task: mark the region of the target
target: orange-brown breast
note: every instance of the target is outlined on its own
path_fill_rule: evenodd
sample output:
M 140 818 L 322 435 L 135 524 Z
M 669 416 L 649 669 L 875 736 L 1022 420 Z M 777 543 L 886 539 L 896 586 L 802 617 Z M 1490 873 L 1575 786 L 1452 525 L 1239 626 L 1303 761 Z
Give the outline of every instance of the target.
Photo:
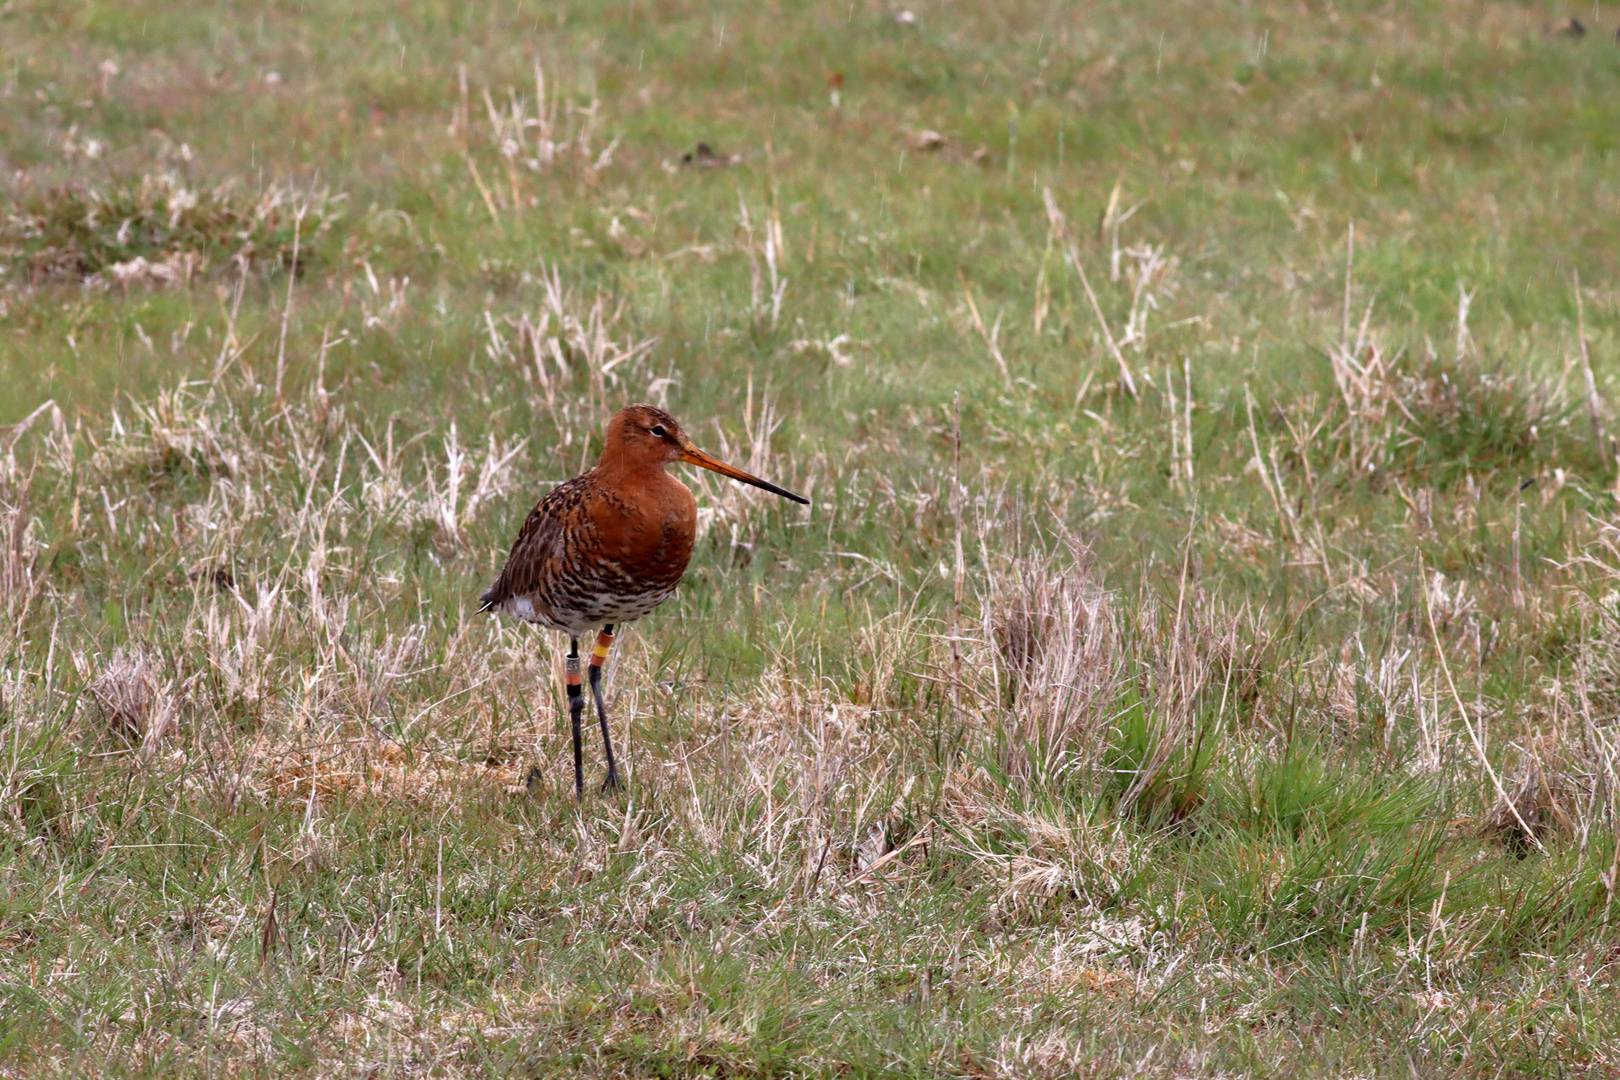
M 589 511 L 600 539 L 602 555 L 619 563 L 638 579 L 671 587 L 679 581 L 690 559 L 695 535 L 696 501 L 688 488 L 661 466 L 624 477 L 607 477 Z

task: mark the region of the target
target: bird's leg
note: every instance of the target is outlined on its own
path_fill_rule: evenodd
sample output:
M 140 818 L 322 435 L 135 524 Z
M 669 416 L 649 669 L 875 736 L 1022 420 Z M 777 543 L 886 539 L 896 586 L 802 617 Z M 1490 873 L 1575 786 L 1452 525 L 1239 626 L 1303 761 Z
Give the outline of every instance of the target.
M 611 624 L 604 627 L 597 639 L 589 667 L 589 680 L 601 727 L 608 770 L 603 786 L 605 790 L 618 788 L 621 784 L 617 772 L 601 685 L 602 669 L 610 652 L 613 641 L 613 628 Z
M 572 730 L 574 759 L 574 775 L 576 787 L 576 797 L 583 798 L 583 771 L 581 725 L 584 702 L 581 686 L 579 639 L 570 637 L 570 651 L 566 659 L 566 686 Z

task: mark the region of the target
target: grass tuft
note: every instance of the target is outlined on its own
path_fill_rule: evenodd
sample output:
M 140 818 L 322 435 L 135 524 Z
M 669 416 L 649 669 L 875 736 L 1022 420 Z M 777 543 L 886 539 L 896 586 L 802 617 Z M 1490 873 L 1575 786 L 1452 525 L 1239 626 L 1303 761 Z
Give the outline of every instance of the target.
M 232 184 L 193 189 L 171 174 L 157 174 L 112 186 L 63 185 L 25 193 L 6 216 L 0 232 L 0 257 L 31 284 L 68 281 L 103 288 L 116 285 L 126 291 L 133 285 L 189 287 L 211 269 L 219 273 L 234 265 L 242 272 L 290 268 L 301 275 L 318 262 L 322 242 L 337 220 L 341 199 L 324 193 L 309 198 L 286 187 L 273 187 L 256 196 Z M 295 232 L 299 233 L 297 265 L 293 261 Z

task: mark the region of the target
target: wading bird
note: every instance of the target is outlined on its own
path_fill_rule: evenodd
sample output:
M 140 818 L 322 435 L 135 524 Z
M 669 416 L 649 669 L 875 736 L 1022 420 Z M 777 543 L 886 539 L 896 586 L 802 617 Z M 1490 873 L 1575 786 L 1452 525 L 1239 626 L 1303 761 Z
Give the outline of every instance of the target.
M 696 529 L 696 501 L 688 488 L 665 470 L 668 463 L 691 463 L 806 505 L 809 500 L 723 462 L 696 447 L 668 411 L 640 403 L 623 408 L 608 423 L 603 451 L 595 468 L 556 487 L 529 514 L 494 585 L 480 597 L 480 611 L 499 612 L 568 633 L 571 646 L 566 663 L 566 689 L 572 727 L 576 796 L 584 793 L 581 723 L 584 703 L 581 687 L 579 642 L 590 629 L 601 627 L 589 665 L 589 681 L 601 727 L 607 764 L 606 790 L 620 786 L 601 686 L 601 671 L 611 648 L 615 627 L 650 613 L 671 594 L 682 577 L 692 554 Z

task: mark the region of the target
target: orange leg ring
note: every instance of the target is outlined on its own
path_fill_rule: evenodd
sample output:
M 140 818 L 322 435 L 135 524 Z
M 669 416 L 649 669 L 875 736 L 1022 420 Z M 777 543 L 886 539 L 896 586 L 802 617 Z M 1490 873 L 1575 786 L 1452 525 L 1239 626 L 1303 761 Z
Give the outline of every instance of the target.
M 615 636 L 609 631 L 602 631 L 597 638 L 591 659 L 591 666 L 597 668 L 602 667 L 610 653 Z

